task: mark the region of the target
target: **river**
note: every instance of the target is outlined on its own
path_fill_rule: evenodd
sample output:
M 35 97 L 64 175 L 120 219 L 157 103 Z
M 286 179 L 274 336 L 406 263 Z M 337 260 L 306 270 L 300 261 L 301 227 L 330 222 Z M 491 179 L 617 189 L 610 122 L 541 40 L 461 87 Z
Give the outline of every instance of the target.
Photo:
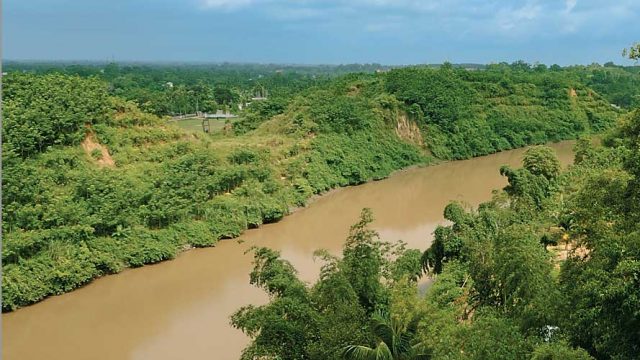
M 98 279 L 86 286 L 70 293 L 49 298 L 39 303 L 2 316 L 2 354 L 4 360 L 147 359 L 161 360 L 170 359 L 237 359 L 248 340 L 242 333 L 229 325 L 229 316 L 242 305 L 263 303 L 268 299 L 261 291 L 248 284 L 252 256 L 244 253 L 252 244 L 277 249 L 298 269 L 302 278 L 310 282 L 317 276 L 320 264 L 313 261 L 312 252 L 320 247 L 335 253 L 339 253 L 349 228 L 357 219 L 362 207 L 372 208 L 375 218 L 373 225 L 385 241 L 402 239 L 412 247 L 424 249 L 429 245 L 435 227 L 444 222 L 442 212 L 447 203 L 453 200 L 463 201 L 473 206 L 490 199 L 492 190 L 503 187 L 506 182 L 497 172 L 503 163 L 519 167 L 523 148 L 483 157 L 406 170 L 380 181 L 339 189 L 319 198 L 309 206 L 285 217 L 282 221 L 245 232 L 240 239 L 223 241 L 212 248 L 190 250 L 180 255 L 174 260 L 130 270 Z M 572 161 L 572 141 L 552 145 L 564 165 Z

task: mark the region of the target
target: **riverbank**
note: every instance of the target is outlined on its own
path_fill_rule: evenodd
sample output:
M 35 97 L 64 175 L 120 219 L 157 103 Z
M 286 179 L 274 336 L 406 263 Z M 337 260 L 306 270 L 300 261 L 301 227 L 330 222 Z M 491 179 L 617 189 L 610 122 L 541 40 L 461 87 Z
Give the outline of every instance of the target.
M 185 240 L 178 239 L 179 243 L 174 246 L 166 255 L 158 257 L 151 257 L 148 261 L 138 262 L 133 265 L 126 265 L 114 268 L 115 271 L 110 271 L 98 275 L 91 278 L 87 278 L 65 292 L 85 286 L 95 279 L 110 275 L 119 273 L 123 270 L 173 259 L 185 251 L 201 247 L 215 247 L 218 241 L 202 241 L 198 239 L 186 239 L 179 233 L 171 236 L 174 238 L 180 237 Z M 356 184 L 350 184 L 343 186 L 339 186 L 318 194 L 309 193 L 309 197 L 304 199 L 304 206 L 294 206 L 288 209 L 288 212 L 282 212 L 289 215 L 306 208 L 320 199 L 342 189 L 369 183 L 367 182 Z M 426 158 L 425 162 L 408 166 L 390 171 L 385 177 L 374 179 L 368 181 L 379 181 L 419 168 L 432 166 L 449 162 L 448 161 L 431 158 Z M 253 226 L 246 222 L 219 240 L 223 241 L 234 240 L 241 236 L 243 232 L 251 229 L 260 228 L 262 221 Z M 484 155 L 479 158 L 492 155 Z M 280 221 L 279 217 L 275 222 Z M 189 234 L 193 235 L 193 231 Z

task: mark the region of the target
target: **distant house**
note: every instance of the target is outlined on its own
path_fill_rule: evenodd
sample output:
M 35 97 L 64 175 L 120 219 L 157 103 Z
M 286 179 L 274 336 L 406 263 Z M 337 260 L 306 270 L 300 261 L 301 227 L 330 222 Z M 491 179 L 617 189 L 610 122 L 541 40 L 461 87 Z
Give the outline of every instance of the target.
M 165 86 L 169 88 L 173 88 L 174 86 L 175 85 L 171 82 L 166 82 Z
M 9 74 L 6 72 L 2 72 L 2 76 L 6 76 Z

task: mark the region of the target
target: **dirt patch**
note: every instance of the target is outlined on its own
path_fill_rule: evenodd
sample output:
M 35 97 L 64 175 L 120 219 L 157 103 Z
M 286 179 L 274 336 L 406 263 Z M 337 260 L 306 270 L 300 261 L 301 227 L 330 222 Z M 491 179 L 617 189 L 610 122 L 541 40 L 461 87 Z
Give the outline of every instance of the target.
M 569 93 L 570 96 L 573 97 L 577 97 L 577 93 L 575 89 L 574 88 L 570 88 Z
M 233 126 L 232 123 L 226 123 L 222 129 L 222 131 L 224 135 L 228 135 L 232 134 L 233 130 Z
M 551 251 L 554 256 L 555 269 L 559 269 L 561 263 L 569 258 L 579 258 L 584 259 L 588 257 L 590 252 L 586 247 L 577 244 L 571 241 L 567 238 L 563 237 L 563 243 L 555 246 L 548 246 L 547 250 Z
M 396 133 L 400 138 L 404 140 L 422 147 L 424 146 L 424 142 L 421 131 L 415 122 L 410 120 L 406 114 L 401 114 L 397 117 L 396 126 Z
M 85 138 L 81 145 L 86 154 L 94 161 L 101 166 L 111 167 L 115 167 L 115 163 L 108 150 L 106 146 L 99 144 L 93 133 L 89 132 Z
M 361 85 L 357 84 L 350 87 L 347 93 L 347 95 L 353 97 L 359 95 L 361 91 Z

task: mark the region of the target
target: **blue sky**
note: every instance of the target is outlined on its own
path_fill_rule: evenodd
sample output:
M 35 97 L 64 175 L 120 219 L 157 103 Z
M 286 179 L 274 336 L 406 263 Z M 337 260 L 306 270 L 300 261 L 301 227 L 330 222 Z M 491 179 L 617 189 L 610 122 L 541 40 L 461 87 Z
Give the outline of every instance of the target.
M 288 63 L 320 64 L 363 63 L 402 64 L 453 62 L 483 63 L 521 60 L 562 65 L 612 61 L 627 64 L 620 55 L 621 49 L 640 39 L 640 0 L 300 0 L 3 0 L 3 59 L 68 60 L 177 61 Z

